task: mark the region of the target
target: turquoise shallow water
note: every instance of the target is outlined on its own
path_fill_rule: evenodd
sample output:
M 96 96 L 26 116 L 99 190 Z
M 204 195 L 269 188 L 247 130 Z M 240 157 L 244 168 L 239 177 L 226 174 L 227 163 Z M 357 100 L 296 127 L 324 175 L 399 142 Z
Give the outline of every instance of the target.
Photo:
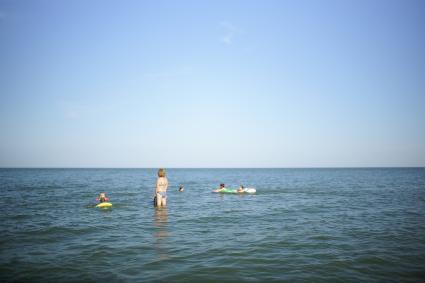
M 152 206 L 152 197 L 156 174 L 155 169 L 0 169 L 0 281 L 39 282 L 92 282 L 103 280 L 110 282 L 240 282 L 425 282 L 425 168 L 405 168 L 401 169 L 168 169 L 169 187 L 167 209 L 157 209 Z M 222 181 L 231 188 L 241 184 L 257 188 L 257 195 L 225 195 L 210 193 Z M 91 205 L 100 191 L 106 192 L 114 206 L 109 210 L 94 209 Z M 179 185 L 185 185 L 184 193 L 176 192 Z

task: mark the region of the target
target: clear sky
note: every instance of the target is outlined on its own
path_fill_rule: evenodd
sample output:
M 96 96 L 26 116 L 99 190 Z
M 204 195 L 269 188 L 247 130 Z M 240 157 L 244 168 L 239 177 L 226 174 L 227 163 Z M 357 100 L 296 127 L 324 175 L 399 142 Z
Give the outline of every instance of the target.
M 425 1 L 402 0 L 264 1 L 32 1 L 0 0 L 0 167 L 328 167 L 361 166 L 425 166 Z

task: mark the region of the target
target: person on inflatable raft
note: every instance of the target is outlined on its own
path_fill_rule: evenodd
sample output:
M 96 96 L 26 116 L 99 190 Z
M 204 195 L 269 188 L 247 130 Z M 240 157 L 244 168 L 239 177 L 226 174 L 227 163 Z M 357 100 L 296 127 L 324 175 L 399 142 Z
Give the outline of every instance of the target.
M 101 192 L 96 200 L 97 200 L 101 203 L 108 201 L 109 201 L 109 198 L 106 197 L 105 193 Z
M 243 185 L 239 185 L 241 186 L 235 191 L 238 193 L 244 193 L 245 191 L 245 187 Z M 221 183 L 219 188 L 215 190 L 217 191 L 215 192 L 219 192 L 225 189 L 226 189 L 225 184 L 223 183 Z

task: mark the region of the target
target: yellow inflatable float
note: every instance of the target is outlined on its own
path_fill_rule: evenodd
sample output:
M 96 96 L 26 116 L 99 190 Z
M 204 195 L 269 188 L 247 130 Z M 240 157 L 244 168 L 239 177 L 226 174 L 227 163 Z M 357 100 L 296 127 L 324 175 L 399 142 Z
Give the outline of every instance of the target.
M 107 208 L 112 207 L 112 203 L 108 202 L 104 202 L 97 204 L 96 207 L 99 208 Z

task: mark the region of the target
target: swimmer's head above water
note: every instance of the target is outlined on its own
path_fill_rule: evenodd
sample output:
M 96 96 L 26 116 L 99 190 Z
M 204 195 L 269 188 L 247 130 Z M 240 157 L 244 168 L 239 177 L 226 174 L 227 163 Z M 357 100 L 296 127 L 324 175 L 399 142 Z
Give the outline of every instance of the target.
M 101 203 L 107 201 L 105 200 L 109 200 L 106 198 L 106 196 L 104 192 L 100 192 L 102 193 L 99 193 L 98 199 L 100 203 L 101 201 Z

